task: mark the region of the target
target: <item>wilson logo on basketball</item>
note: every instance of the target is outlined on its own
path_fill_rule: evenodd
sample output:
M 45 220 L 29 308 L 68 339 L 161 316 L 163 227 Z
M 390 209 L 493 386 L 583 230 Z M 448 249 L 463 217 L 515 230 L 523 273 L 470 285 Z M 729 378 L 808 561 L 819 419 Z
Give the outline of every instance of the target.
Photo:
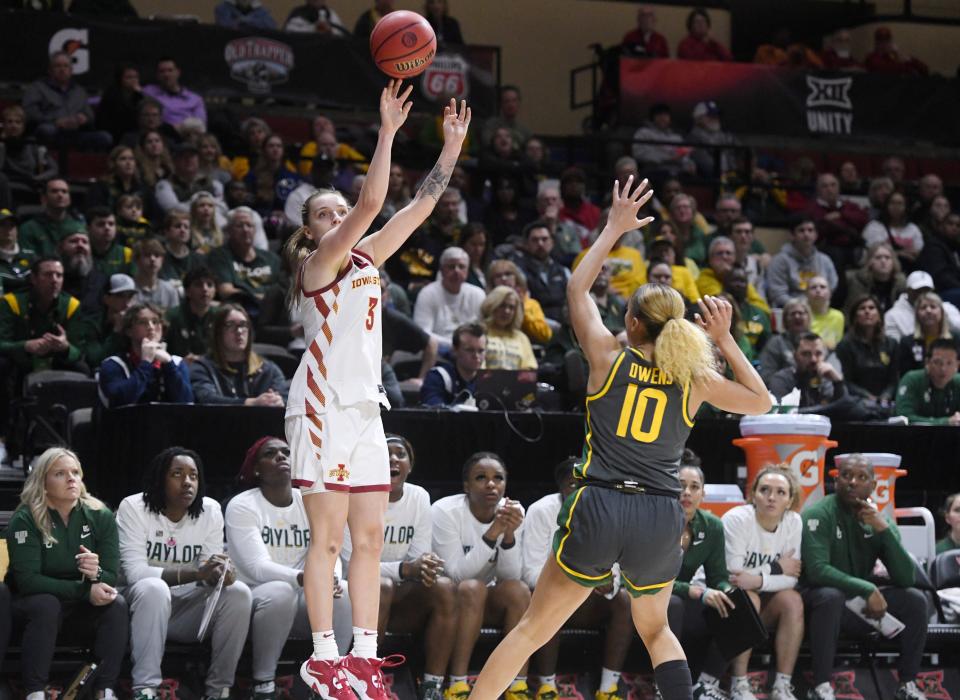
M 432 63 L 423 74 L 421 82 L 421 92 L 430 99 L 435 101 L 446 100 L 452 97 L 459 100 L 468 98 L 469 84 L 467 78 L 469 65 L 463 57 L 453 54 L 437 54 Z
M 270 93 L 272 85 L 286 82 L 295 64 L 293 49 L 285 43 L 259 37 L 247 37 L 234 40 L 226 44 L 224 51 L 224 58 L 230 68 L 231 78 L 246 83 L 249 91 L 256 94 Z

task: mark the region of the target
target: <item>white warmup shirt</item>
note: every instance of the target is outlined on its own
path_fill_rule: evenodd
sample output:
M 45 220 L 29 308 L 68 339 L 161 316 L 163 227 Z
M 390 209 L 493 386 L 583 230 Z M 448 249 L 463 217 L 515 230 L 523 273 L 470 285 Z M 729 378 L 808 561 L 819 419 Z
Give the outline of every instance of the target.
M 125 498 L 118 509 L 116 518 L 118 528 L 122 575 L 128 585 L 145 578 L 160 578 L 165 568 L 188 565 L 198 568 L 212 556 L 223 553 L 224 529 L 222 512 L 218 502 L 210 498 L 203 497 L 203 511 L 196 520 L 187 514 L 176 524 L 162 514 L 149 511 L 144 501 L 142 492 Z
M 724 530 L 726 562 L 728 571 L 762 575 L 763 582 L 760 591 L 773 592 L 796 587 L 798 579 L 781 573 L 778 561 L 785 552 L 792 549 L 792 557 L 800 559 L 801 549 L 802 520 L 798 513 L 787 510 L 775 532 L 766 531 L 757 521 L 753 505 L 741 505 L 730 510 L 722 516 Z
M 415 484 L 405 483 L 400 500 L 389 503 L 385 518 L 384 539 L 380 568 L 381 575 L 396 582 L 400 581 L 400 562 L 411 562 L 432 549 L 432 524 L 430 498 L 428 492 L 423 488 Z M 348 530 L 345 530 L 341 554 L 345 568 L 349 566 L 352 550 L 352 544 Z
M 557 518 L 562 505 L 562 496 L 558 493 L 552 493 L 531 504 L 524 519 L 522 547 L 522 579 L 531 589 L 535 587 L 546 559 L 551 556 L 553 537 L 557 527 Z
M 507 549 L 501 548 L 502 536 L 498 538 L 496 546 L 491 548 L 481 539 L 492 523 L 479 522 L 470 511 L 466 494 L 459 494 L 440 499 L 432 505 L 433 531 L 433 550 L 444 562 L 444 574 L 456 582 L 475 578 L 489 584 L 498 581 L 520 579 L 522 571 L 522 524 L 515 532 L 515 545 Z
M 225 523 L 228 552 L 236 567 L 239 579 L 248 585 L 253 586 L 275 580 L 285 581 L 294 587 L 298 587 L 297 576 L 302 571 L 310 541 L 310 530 L 300 491 L 293 488 L 291 505 L 284 507 L 273 506 L 263 495 L 259 488 L 253 488 L 237 495 L 228 502 L 225 517 Z
M 413 321 L 441 343 L 450 344 L 452 340 L 452 333 L 461 324 L 478 320 L 481 306 L 486 297 L 483 291 L 475 285 L 464 283 L 458 294 L 451 294 L 443 288 L 441 281 L 437 280 L 426 285 L 418 294 L 414 308 Z

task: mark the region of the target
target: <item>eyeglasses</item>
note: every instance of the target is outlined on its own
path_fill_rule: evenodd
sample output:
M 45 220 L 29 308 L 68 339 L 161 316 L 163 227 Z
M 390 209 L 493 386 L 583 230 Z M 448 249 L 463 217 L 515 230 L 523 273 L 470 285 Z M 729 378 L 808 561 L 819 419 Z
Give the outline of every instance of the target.
M 224 328 L 229 331 L 239 331 L 237 330 L 245 331 L 249 331 L 249 325 L 246 321 L 240 322 L 233 322 L 229 321 L 224 324 Z

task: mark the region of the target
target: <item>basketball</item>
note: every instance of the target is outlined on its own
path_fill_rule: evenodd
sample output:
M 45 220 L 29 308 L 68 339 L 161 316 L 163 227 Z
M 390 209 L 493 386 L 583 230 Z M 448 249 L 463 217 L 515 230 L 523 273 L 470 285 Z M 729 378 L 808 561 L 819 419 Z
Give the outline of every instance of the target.
M 435 33 L 426 18 L 414 12 L 401 10 L 388 13 L 378 21 L 370 35 L 370 50 L 377 67 L 392 78 L 409 78 L 422 73 L 431 63 L 435 56 L 437 44 Z

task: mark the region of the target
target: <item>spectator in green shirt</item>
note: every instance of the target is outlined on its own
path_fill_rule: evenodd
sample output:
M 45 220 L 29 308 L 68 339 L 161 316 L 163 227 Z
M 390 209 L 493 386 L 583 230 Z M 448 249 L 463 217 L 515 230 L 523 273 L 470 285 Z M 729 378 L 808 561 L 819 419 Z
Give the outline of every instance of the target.
M 920 423 L 936 425 L 960 425 L 960 376 L 958 376 L 958 349 L 954 340 L 946 338 L 938 338 L 931 343 L 927 350 L 925 369 L 909 371 L 902 377 L 897 391 L 896 404 L 896 414 L 907 417 L 911 423 Z
M 901 543 L 899 531 L 893 521 L 881 514 L 871 497 L 876 485 L 873 465 L 865 455 L 853 454 L 842 462 L 836 482 L 836 492 L 807 507 L 802 514 L 804 527 L 802 541 L 803 581 L 806 585 L 804 604 L 808 614 L 808 633 L 813 669 L 813 687 L 807 697 L 811 700 L 833 700 L 834 694 L 830 684 L 840 629 L 850 634 L 865 635 L 874 629 L 846 607 L 848 601 L 858 602 L 866 619 L 879 620 L 888 612 L 906 625 L 896 638 L 900 652 L 898 667 L 900 685 L 895 696 L 896 700 L 926 700 L 915 681 L 919 670 L 927 632 L 927 602 L 923 593 L 915 588 L 915 564 Z M 885 565 L 888 575 L 878 582 L 873 572 L 878 559 Z
M 116 219 L 112 211 L 105 207 L 93 207 L 87 211 L 86 216 L 88 224 L 87 229 L 94 266 L 107 278 L 114 274 L 120 274 L 131 275 L 133 250 L 117 241 L 117 224 Z
M 199 266 L 188 271 L 184 278 L 185 297 L 179 306 L 167 310 L 167 344 L 169 352 L 181 356 L 190 363 L 207 353 L 213 318 L 216 281 L 212 271 L 207 266 Z
M 943 538 L 937 541 L 936 546 L 936 553 L 938 554 L 955 549 L 960 549 L 960 493 L 955 493 L 947 496 L 943 509 L 943 516 L 946 523 L 950 529 Z
M 725 618 L 734 606 L 727 594 L 732 588 L 726 566 L 724 532 L 721 520 L 707 511 L 699 509 L 704 496 L 704 476 L 701 468 L 693 463 L 700 460 L 689 450 L 684 450 L 679 473 L 681 490 L 680 499 L 687 523 L 681 539 L 684 555 L 680 571 L 674 582 L 668 614 L 670 628 L 682 643 L 688 657 L 693 677 L 700 671 L 698 682 L 694 685 L 694 696 L 700 698 L 721 698 L 719 683 L 727 664 L 711 640 L 703 615 L 706 605 L 715 609 Z M 702 565 L 706 576 L 706 586 L 691 583 L 692 578 Z
M 34 250 L 39 255 L 51 255 L 56 253 L 58 243 L 68 234 L 85 229 L 84 222 L 71 214 L 71 195 L 68 183 L 62 178 L 55 177 L 47 181 L 41 192 L 40 199 L 44 211 L 20 226 L 20 239 L 22 247 Z
M 255 248 L 253 242 L 255 233 L 254 212 L 247 207 L 238 207 L 230 212 L 227 230 L 227 241 L 222 247 L 212 250 L 208 257 L 208 264 L 217 278 L 218 299 L 242 304 L 255 319 L 259 314 L 259 305 L 268 291 L 280 284 L 280 258 L 271 251 Z
M 19 506 L 11 518 L 6 533 L 10 564 L 6 580 L 12 591 L 14 616 L 24 624 L 22 647 L 26 651 L 21 660 L 21 671 L 27 700 L 43 700 L 57 639 L 86 642 L 92 636 L 94 655 L 99 666 L 94 682 L 98 698 L 112 698 L 127 644 L 129 622 L 126 602 L 115 588 L 120 562 L 118 533 L 113 513 L 100 501 L 89 494 L 83 483 L 83 472 L 76 455 L 65 448 L 50 448 L 42 454 L 24 483 Z

